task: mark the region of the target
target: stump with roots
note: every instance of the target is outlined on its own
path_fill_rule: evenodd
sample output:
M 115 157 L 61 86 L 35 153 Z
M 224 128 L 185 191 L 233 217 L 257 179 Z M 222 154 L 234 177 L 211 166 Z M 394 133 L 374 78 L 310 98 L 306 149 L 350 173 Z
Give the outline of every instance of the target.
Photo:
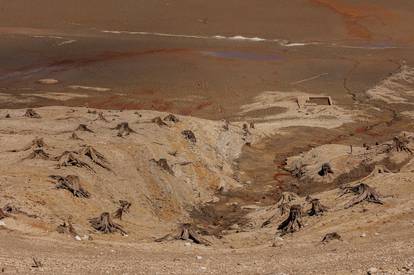
M 118 130 L 117 136 L 122 137 L 124 137 L 130 135 L 131 133 L 135 133 L 137 132 L 130 128 L 128 122 L 121 122 L 123 123 L 119 123 L 115 128 L 112 129 Z
M 73 236 L 74 236 L 78 235 L 72 224 L 71 219 L 70 217 L 67 222 L 63 221 L 63 223 L 57 226 L 56 231 L 61 234 L 69 234 Z
M 131 203 L 125 200 L 119 200 L 120 206 L 113 214 L 114 218 L 116 218 L 120 220 L 122 220 L 122 218 L 123 214 L 128 212 L 130 207 L 131 207 Z
M 1 220 L 10 216 L 7 212 L 6 214 L 0 207 L 0 220 Z
M 168 126 L 160 117 L 156 117 L 152 119 L 151 122 L 156 124 L 161 127 L 164 126 Z
M 49 177 L 57 181 L 55 188 L 60 189 L 64 189 L 70 191 L 75 197 L 84 198 L 89 198 L 90 196 L 89 192 L 87 191 L 81 186 L 79 177 L 75 175 L 69 175 L 65 177 L 53 175 Z
M 397 152 L 406 152 L 412 154 L 413 154 L 412 150 L 409 148 L 408 147 L 409 141 L 407 138 L 403 137 L 401 137 L 397 136 L 393 138 L 393 148 L 395 148 Z
M 193 143 L 196 143 L 197 141 L 195 134 L 190 130 L 184 130 L 181 132 L 184 137 L 184 138 Z
M 41 118 L 41 117 L 34 109 L 28 108 L 30 109 L 27 109 L 24 115 L 24 117 L 33 118 Z
M 31 142 L 21 149 L 16 149 L 9 151 L 12 152 L 17 152 L 26 151 L 31 149 L 46 148 L 47 148 L 47 146 L 43 139 L 44 138 L 36 138 L 31 141 Z
M 323 238 L 321 242 L 323 243 L 327 243 L 333 240 L 342 240 L 341 236 L 336 232 L 330 232 L 332 233 L 327 233 Z
M 327 176 L 329 174 L 333 173 L 332 169 L 329 163 L 324 163 L 321 168 L 321 170 L 317 173 L 321 176 Z
M 90 219 L 89 221 L 92 227 L 96 230 L 101 232 L 105 234 L 118 232 L 122 234 L 123 235 L 127 235 L 127 233 L 120 225 L 113 222 L 108 212 L 104 212 L 98 217 Z
M 36 148 L 26 157 L 21 160 L 32 159 L 39 159 L 48 160 L 50 158 L 49 154 L 46 153 L 43 149 L 44 148 Z
M 63 166 L 73 166 L 82 168 L 83 167 L 88 169 L 92 171 L 94 171 L 94 169 L 88 164 L 81 160 L 80 160 L 79 156 L 76 152 L 66 151 L 65 152 L 61 154 L 61 155 L 54 158 L 54 159 L 58 161 L 58 168 L 62 167 Z
M 279 213 L 276 213 L 273 215 L 262 224 L 261 227 L 264 227 L 270 224 L 274 218 L 275 219 L 278 216 L 282 216 L 289 211 L 291 206 L 291 202 L 298 199 L 298 197 L 295 193 L 291 192 L 283 192 L 278 202 L 277 203 L 277 208 L 280 212 L 280 215 L 276 215 Z
M 295 232 L 299 230 L 303 227 L 302 218 L 302 207 L 299 205 L 292 205 L 290 208 L 290 212 L 288 218 L 284 221 L 278 226 L 278 230 L 280 230 L 282 236 L 283 235 Z
M 89 127 L 85 124 L 79 124 L 79 126 L 74 130 L 77 131 L 81 131 L 94 133 L 94 131 L 88 128 Z
M 158 166 L 167 172 L 172 175 L 174 175 L 174 172 L 171 167 L 168 163 L 166 159 L 164 158 L 160 158 L 159 160 L 151 159 L 151 161 L 155 162 Z
M 174 123 L 178 123 L 179 121 L 179 120 L 175 115 L 171 114 L 170 114 L 166 116 L 165 116 L 163 120 L 165 121 L 169 121 Z
M 94 148 L 91 146 L 84 146 L 79 152 L 80 155 L 83 155 L 88 157 L 91 161 L 105 169 L 110 170 L 111 170 L 109 167 L 109 163 L 105 157 L 99 152 Z
M 212 244 L 208 241 L 200 237 L 193 226 L 189 223 L 185 223 L 180 225 L 179 225 L 178 229 L 173 233 L 168 234 L 165 236 L 161 238 L 154 240 L 157 242 L 170 241 L 175 240 L 179 240 L 192 241 L 197 244 L 202 244 L 208 246 Z
M 308 215 L 311 216 L 317 216 L 321 215 L 328 210 L 328 208 L 320 203 L 320 200 L 316 198 L 310 200 L 311 205 L 311 209 L 308 211 Z
M 108 123 L 109 122 L 105 117 L 103 113 L 104 112 L 98 112 L 98 115 L 96 119 L 94 120 L 100 120 Z
M 75 140 L 83 140 L 75 133 L 77 132 L 73 132 L 71 136 L 70 135 L 70 139 Z
M 353 187 L 347 186 L 342 188 L 343 190 L 342 194 L 339 196 L 343 196 L 343 195 L 348 193 L 352 193 L 356 195 L 356 197 L 350 201 L 345 205 L 345 208 L 349 208 L 364 201 L 370 202 L 372 203 L 383 204 L 382 200 L 380 199 L 380 195 L 375 189 L 364 183 L 361 183 Z

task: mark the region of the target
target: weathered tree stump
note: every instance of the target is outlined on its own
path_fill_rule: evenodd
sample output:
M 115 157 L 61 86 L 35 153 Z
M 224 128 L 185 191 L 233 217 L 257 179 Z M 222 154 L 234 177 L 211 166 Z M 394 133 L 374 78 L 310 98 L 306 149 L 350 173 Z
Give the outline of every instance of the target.
M 321 168 L 321 170 L 317 173 L 321 176 L 327 176 L 329 174 L 333 173 L 332 169 L 329 163 L 324 163 Z
M 108 123 L 110 121 L 106 119 L 103 113 L 104 112 L 98 112 L 98 115 L 96 119 L 94 120 L 100 120 Z
M 349 208 L 364 201 L 367 201 L 372 203 L 383 204 L 382 199 L 381 201 L 380 196 L 375 189 L 364 183 L 361 183 L 357 185 L 352 187 L 344 187 L 341 196 L 348 193 L 353 193 L 357 196 L 345 205 L 345 208 Z
M 333 233 L 327 233 L 323 238 L 321 242 L 323 243 L 327 243 L 333 240 L 342 240 L 341 236 L 336 232 L 331 232 Z
M 278 226 L 278 230 L 280 230 L 282 235 L 295 232 L 299 230 L 303 227 L 302 218 L 302 207 L 299 205 L 292 205 L 290 208 L 290 212 L 288 218 L 284 221 Z
M 41 117 L 34 109 L 28 108 L 30 109 L 27 109 L 24 115 L 24 117 L 33 118 L 41 118 Z
M 393 138 L 393 148 L 395 148 L 397 152 L 406 152 L 412 154 L 413 154 L 412 150 L 409 148 L 408 147 L 409 141 L 407 138 L 403 137 L 401 137 L 397 136 Z
M 85 124 L 79 124 L 79 126 L 74 130 L 77 131 L 81 131 L 94 133 L 94 131 L 88 128 L 89 127 Z
M 152 119 L 151 122 L 156 124 L 161 127 L 164 126 L 168 126 L 168 124 L 166 124 L 160 117 L 156 117 Z
M 12 152 L 19 152 L 26 151 L 31 149 L 46 148 L 47 148 L 47 146 L 44 141 L 43 138 L 36 138 L 31 141 L 31 142 L 21 149 L 16 149 L 9 151 Z
M 176 232 L 167 235 L 161 238 L 154 240 L 157 242 L 169 241 L 174 240 L 179 240 L 192 241 L 197 244 L 202 244 L 208 246 L 212 244 L 208 241 L 200 237 L 197 233 L 194 227 L 189 223 L 184 223 L 179 226 Z
M 114 218 L 118 218 L 116 219 L 122 220 L 122 218 L 123 214 L 128 212 L 131 205 L 131 203 L 125 200 L 119 200 L 120 206 L 113 214 Z
M 1 220 L 10 216 L 10 215 L 6 213 L 1 209 L 0 210 L 0 220 Z
M 166 116 L 165 116 L 163 120 L 165 121 L 169 121 L 174 123 L 178 123 L 179 121 L 178 117 L 174 116 L 176 115 L 170 114 Z
M 76 152 L 66 151 L 61 154 L 53 159 L 58 161 L 58 166 L 59 168 L 63 166 L 73 166 L 82 168 L 83 167 L 88 169 L 92 171 L 94 171 L 94 169 L 88 164 L 80 159 L 78 154 Z
M 23 211 L 17 207 L 14 206 L 10 204 L 6 204 L 3 208 L 2 210 L 6 215 L 11 214 L 22 214 L 27 216 L 28 217 L 33 218 L 37 218 L 37 215 L 34 214 L 30 214 L 24 211 Z
M 69 235 L 74 236 L 78 235 L 72 224 L 70 217 L 67 222 L 64 221 L 63 223 L 57 226 L 56 231 L 61 234 L 71 234 Z
M 180 133 L 184 136 L 184 138 L 193 143 L 196 143 L 197 141 L 195 134 L 190 130 L 184 130 Z
M 75 175 L 69 175 L 65 177 L 53 175 L 49 177 L 57 180 L 56 186 L 54 186 L 58 189 L 64 189 L 70 191 L 75 197 L 84 198 L 89 198 L 90 196 L 89 192 L 87 191 L 81 186 L 79 177 Z
M 79 155 L 83 155 L 88 157 L 91 161 L 105 169 L 110 170 L 111 170 L 109 167 L 109 163 L 105 157 L 99 152 L 94 148 L 91 146 L 85 146 L 79 151 Z
M 128 122 L 121 122 L 123 123 L 119 123 L 115 128 L 112 129 L 118 130 L 117 136 L 122 137 L 124 137 L 130 135 L 131 133 L 135 133 L 137 132 L 130 128 Z
M 114 223 L 111 219 L 110 215 L 108 212 L 104 212 L 98 217 L 90 219 L 89 221 L 92 227 L 96 230 L 101 232 L 105 234 L 119 232 L 123 235 L 127 235 L 127 232 L 118 224 Z
M 282 216 L 290 210 L 291 204 L 292 201 L 297 200 L 298 196 L 295 193 L 291 192 L 283 192 L 279 200 L 276 205 L 277 205 L 277 208 L 280 212 L 280 214 L 276 213 L 264 222 L 263 222 L 261 226 L 262 228 L 268 225 L 278 216 Z
M 158 166 L 167 172 L 172 175 L 174 175 L 174 172 L 171 167 L 168 163 L 166 159 L 164 158 L 160 158 L 159 160 L 151 159 L 151 161 L 155 162 Z
M 46 153 L 43 149 L 44 148 L 37 148 L 33 150 L 27 157 L 23 158 L 23 160 L 30 159 L 39 159 L 48 160 L 50 158 L 49 154 Z
M 308 215 L 311 216 L 317 216 L 321 215 L 328 210 L 328 208 L 320 203 L 320 200 L 316 198 L 315 198 L 311 200 L 310 201 L 311 205 L 312 205 L 310 210 L 308 211 Z

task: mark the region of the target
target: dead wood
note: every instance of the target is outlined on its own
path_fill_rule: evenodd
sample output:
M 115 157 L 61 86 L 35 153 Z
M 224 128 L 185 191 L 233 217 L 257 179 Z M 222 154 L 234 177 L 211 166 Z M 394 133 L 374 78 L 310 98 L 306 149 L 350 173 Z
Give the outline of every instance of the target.
M 123 235 L 127 235 L 127 232 L 118 224 L 114 223 L 111 219 L 110 215 L 108 212 L 104 212 L 98 217 L 90 219 L 89 221 L 92 227 L 96 230 L 101 232 L 105 234 L 119 232 Z
M 92 171 L 94 171 L 94 169 L 88 164 L 80 159 L 78 153 L 71 151 L 66 151 L 61 154 L 53 159 L 58 161 L 58 166 L 59 168 L 63 166 L 73 166 L 82 168 L 83 167 L 88 169 Z
M 50 158 L 49 154 L 47 154 L 42 148 L 39 148 L 35 149 L 26 157 L 21 160 L 32 159 L 39 159 L 48 160 Z
M 75 197 L 84 198 L 89 198 L 90 196 L 89 192 L 87 191 L 81 186 L 79 177 L 75 175 L 69 175 L 65 177 L 53 175 L 48 177 L 53 178 L 53 179 L 57 180 L 56 187 L 58 189 L 65 189 L 71 192 Z
M 70 139 L 75 140 L 84 140 L 80 138 L 76 133 L 77 132 L 73 132 L 70 138 Z
M 409 147 L 408 149 L 409 140 L 405 137 L 401 137 L 397 136 L 393 138 L 393 148 L 396 149 L 397 152 L 406 152 L 412 154 L 414 153 L 412 151 Z
M 128 122 L 121 122 L 123 123 L 119 123 L 115 128 L 112 129 L 118 130 L 118 132 L 117 136 L 122 137 L 127 136 L 132 133 L 136 133 L 137 132 L 130 128 Z
M 10 204 L 6 204 L 3 208 L 2 210 L 6 215 L 11 214 L 22 214 L 27 216 L 28 217 L 33 218 L 37 218 L 37 215 L 33 214 L 30 214 L 24 211 L 23 211 L 16 207 Z
M 95 114 L 98 112 L 95 110 L 92 111 L 88 109 L 87 112 L 87 113 L 91 114 Z
M 166 116 L 166 118 L 165 116 L 163 120 L 165 121 L 169 121 L 174 123 L 178 123 L 179 121 L 178 117 L 174 116 L 176 115 L 170 114 Z
M 91 146 L 85 146 L 79 151 L 79 155 L 83 155 L 88 157 L 91 161 L 105 169 L 110 170 L 111 170 L 109 167 L 109 163 L 105 157 L 99 152 L 94 148 Z
M 30 149 L 45 148 L 47 148 L 47 146 L 44 141 L 43 138 L 36 138 L 31 141 L 31 142 L 21 149 L 15 149 L 8 152 L 17 152 L 26 151 Z
M 24 117 L 33 118 L 41 118 L 41 116 L 34 110 L 30 108 L 28 109 L 27 109 L 24 115 Z
M 61 234 L 69 234 L 73 236 L 74 236 L 78 235 L 72 224 L 71 219 L 70 217 L 67 222 L 63 221 L 63 223 L 57 226 L 56 231 Z
M 348 187 L 343 187 L 343 191 L 341 195 L 339 196 L 341 196 L 348 193 L 352 193 L 356 195 L 356 197 L 350 201 L 345 205 L 345 208 L 348 208 L 360 203 L 364 201 L 367 201 L 372 203 L 383 204 L 379 194 L 375 189 L 364 183 L 361 183 L 357 185 L 352 187 L 346 186 Z
M 116 219 L 122 220 L 122 218 L 123 214 L 128 212 L 131 205 L 131 203 L 125 200 L 119 200 L 120 206 L 113 214 L 114 218 L 118 218 Z
M 42 262 L 38 259 L 34 257 L 31 259 L 33 260 L 33 264 L 32 267 L 35 268 L 39 268 L 43 266 Z
M 302 218 L 302 207 L 299 205 L 292 205 L 290 208 L 290 212 L 288 218 L 284 221 L 278 226 L 278 230 L 280 230 L 282 235 L 295 232 L 299 230 L 303 227 Z
M 277 208 L 280 212 L 280 214 L 276 213 L 273 215 L 268 219 L 261 225 L 262 228 L 268 225 L 278 216 L 282 216 L 290 210 L 291 204 L 292 201 L 297 200 L 298 196 L 295 193 L 291 192 L 283 192 L 279 200 L 276 205 L 277 205 Z
M 328 233 L 323 237 L 322 242 L 323 243 L 327 243 L 333 240 L 342 240 L 341 236 L 336 232 L 331 232 L 333 233 Z
M 94 120 L 100 120 L 105 122 L 109 122 L 110 121 L 106 119 L 103 113 L 104 112 L 98 112 L 98 115 L 96 119 Z
M 88 128 L 88 126 L 84 124 L 79 124 L 79 126 L 74 130 L 77 131 L 82 131 L 94 133 L 94 131 Z
M 166 159 L 164 158 L 160 158 L 159 160 L 151 159 L 151 161 L 155 162 L 158 166 L 167 172 L 172 175 L 174 175 L 174 172 L 171 167 L 168 163 Z
M 184 130 L 181 132 L 184 137 L 184 138 L 193 143 L 196 143 L 197 141 L 195 134 L 190 130 Z
M 168 126 L 160 117 L 156 117 L 152 119 L 151 122 L 156 124 L 161 127 L 164 126 Z
M 168 234 L 165 236 L 161 238 L 154 240 L 157 242 L 169 241 L 174 240 L 179 240 L 192 241 L 197 244 L 202 244 L 208 246 L 212 244 L 208 241 L 200 237 L 193 226 L 189 223 L 185 223 L 180 225 L 179 225 L 178 229 L 173 233 Z
M 310 201 L 311 205 L 312 205 L 310 210 L 308 211 L 308 215 L 311 216 L 317 216 L 321 215 L 328 210 L 328 208 L 320 203 L 320 200 L 316 198 L 315 198 L 311 200 Z
M 321 176 L 325 176 L 329 174 L 333 173 L 332 169 L 329 163 L 324 163 L 321 168 L 321 170 L 317 173 Z

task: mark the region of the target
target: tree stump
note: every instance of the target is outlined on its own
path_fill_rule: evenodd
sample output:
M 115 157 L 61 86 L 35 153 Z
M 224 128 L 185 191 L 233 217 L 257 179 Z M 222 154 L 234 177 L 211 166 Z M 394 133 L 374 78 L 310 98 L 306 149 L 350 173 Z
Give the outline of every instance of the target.
M 152 119 L 151 122 L 156 124 L 161 127 L 164 126 L 168 126 L 160 117 L 156 117 Z
M 195 134 L 190 130 L 184 130 L 180 133 L 184 136 L 184 138 L 193 143 L 196 143 L 197 141 Z
M 165 158 L 160 158 L 158 161 L 154 159 L 150 160 L 154 162 L 158 165 L 158 166 L 167 172 L 172 175 L 174 175 L 174 172 L 170 166 Z
M 90 219 L 89 221 L 92 227 L 96 230 L 101 232 L 105 234 L 119 232 L 123 235 L 127 235 L 127 232 L 118 224 L 114 223 L 111 219 L 110 215 L 108 212 L 104 212 L 98 217 Z
M 174 240 L 179 240 L 192 241 L 197 244 L 202 244 L 208 246 L 212 244 L 208 241 L 200 237 L 197 233 L 194 227 L 189 223 L 180 224 L 176 232 L 167 235 L 161 238 L 154 240 L 157 242 L 169 241 Z
M 58 161 L 58 168 L 62 167 L 63 166 L 73 166 L 82 168 L 83 167 L 88 169 L 92 171 L 94 171 L 94 170 L 90 165 L 85 162 L 81 160 L 80 160 L 79 156 L 76 152 L 66 151 L 61 154 L 53 159 Z
M 166 118 L 165 116 L 163 120 L 165 121 L 169 121 L 174 123 L 178 123 L 179 121 L 179 119 L 174 115 L 172 114 L 167 115 Z
M 75 197 L 84 198 L 89 198 L 90 196 L 89 192 L 87 191 L 81 186 L 79 177 L 75 175 L 69 175 L 65 177 L 53 175 L 48 177 L 53 178 L 53 179 L 57 180 L 56 186 L 54 186 L 58 189 L 65 189 L 71 192 Z
M 345 208 L 349 208 L 364 201 L 370 202 L 372 203 L 383 204 L 379 194 L 375 189 L 364 183 L 361 183 L 357 185 L 352 187 L 344 187 L 341 196 L 348 193 L 352 193 L 356 195 L 356 197 L 350 201 L 345 205 Z
M 60 225 L 57 226 L 56 231 L 61 234 L 71 234 L 69 235 L 74 236 L 78 235 L 72 224 L 71 219 L 72 218 L 69 218 L 67 224 L 65 221 Z
M 123 214 L 128 212 L 131 205 L 131 203 L 125 200 L 119 200 L 120 206 L 114 213 L 114 218 L 116 218 L 120 220 L 122 220 L 122 218 Z
M 105 169 L 110 170 L 111 170 L 109 167 L 109 163 L 105 157 L 99 152 L 94 148 L 91 146 L 84 146 L 79 152 L 80 155 L 83 155 L 88 157 L 91 161 Z
M 36 138 L 31 141 L 31 142 L 21 149 L 16 149 L 9 151 L 12 152 L 17 152 L 26 151 L 30 149 L 47 148 L 47 146 L 43 139 L 44 138 Z
M 276 205 L 277 205 L 277 208 L 280 212 L 279 216 L 282 216 L 289 211 L 291 206 L 291 202 L 297 199 L 298 197 L 295 193 L 291 192 L 283 192 L 279 200 Z M 272 220 L 276 218 L 277 214 L 276 212 L 274 215 L 273 215 L 268 219 L 264 222 L 263 222 L 261 226 L 262 228 L 268 225 L 272 222 Z
M 311 200 L 310 201 L 311 205 L 312 205 L 310 210 L 308 211 L 308 215 L 311 216 L 317 216 L 321 215 L 328 210 L 328 208 L 320 203 L 320 200 L 316 198 L 315 198 Z
M 395 148 L 397 152 L 406 152 L 412 154 L 414 153 L 412 151 L 409 147 L 408 149 L 409 140 L 404 137 L 399 137 L 397 136 L 393 138 L 393 148 Z
M 33 109 L 29 108 L 30 109 L 27 109 L 24 115 L 24 117 L 32 118 L 36 118 L 38 119 L 42 117 Z
M 135 133 L 137 132 L 130 128 L 128 122 L 121 122 L 123 123 L 119 123 L 115 128 L 112 129 L 118 130 L 117 136 L 122 137 L 124 137 L 130 135 L 131 133 Z
M 282 235 L 295 232 L 299 230 L 303 227 L 302 218 L 302 207 L 299 205 L 292 205 L 290 208 L 290 212 L 288 218 L 284 221 L 278 226 L 278 230 L 280 230 Z
M 74 130 L 77 131 L 81 131 L 94 133 L 94 131 L 88 128 L 88 126 L 84 124 L 79 124 L 79 126 Z
M 321 242 L 323 243 L 327 243 L 333 240 L 342 240 L 341 236 L 336 232 L 331 232 L 333 233 L 327 233 L 323 238 Z
M 98 112 L 98 115 L 96 119 L 94 120 L 100 120 L 108 123 L 109 122 L 105 117 L 103 113 L 104 112 Z
M 48 160 L 50 158 L 49 154 L 48 154 L 41 148 L 36 148 L 38 149 L 34 149 L 27 157 L 23 158 L 23 160 L 30 159 L 39 159 Z
M 329 174 L 333 173 L 332 169 L 329 163 L 324 163 L 321 168 L 321 170 L 317 173 L 321 176 L 327 176 Z

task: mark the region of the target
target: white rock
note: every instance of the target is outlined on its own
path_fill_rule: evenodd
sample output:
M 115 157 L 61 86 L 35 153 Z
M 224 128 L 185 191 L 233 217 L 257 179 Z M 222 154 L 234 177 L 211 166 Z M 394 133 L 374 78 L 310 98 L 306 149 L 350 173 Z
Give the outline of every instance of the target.
M 202 256 L 196 256 L 197 261 L 198 260 L 201 260 L 202 258 Z
M 366 237 L 366 233 L 363 233 L 359 236 L 362 237 Z
M 201 270 L 206 270 L 208 268 L 204 267 L 201 267 Z
M 5 226 L 6 225 L 4 221 L 0 220 L 0 226 Z
M 191 247 L 191 243 L 187 242 L 185 242 L 184 245 L 189 247 L 190 245 Z
M 73 238 L 75 238 L 75 240 L 81 241 L 82 240 L 80 236 L 77 235 Z
M 370 275 L 374 274 L 378 272 L 378 269 L 374 267 L 372 267 L 367 270 L 367 274 Z

